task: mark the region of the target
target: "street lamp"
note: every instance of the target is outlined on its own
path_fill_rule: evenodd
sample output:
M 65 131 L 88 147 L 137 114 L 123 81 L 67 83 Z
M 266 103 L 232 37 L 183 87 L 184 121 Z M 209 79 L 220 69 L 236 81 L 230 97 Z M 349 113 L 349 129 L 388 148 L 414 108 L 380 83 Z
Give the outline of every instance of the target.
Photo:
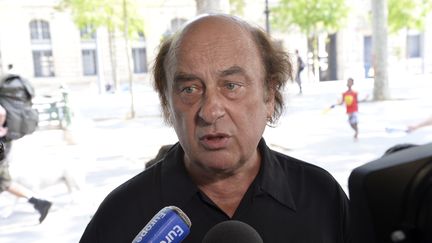
M 269 17 L 270 11 L 268 5 L 268 0 L 265 0 L 265 9 L 264 14 L 265 12 L 266 26 L 266 31 L 269 35 L 270 33 L 270 28 Z

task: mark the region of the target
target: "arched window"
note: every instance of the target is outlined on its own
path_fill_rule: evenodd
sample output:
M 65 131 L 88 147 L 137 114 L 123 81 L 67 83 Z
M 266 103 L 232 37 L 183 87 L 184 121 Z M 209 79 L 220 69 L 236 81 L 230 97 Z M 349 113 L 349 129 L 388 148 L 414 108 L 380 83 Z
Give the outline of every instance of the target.
M 51 39 L 50 29 L 49 22 L 42 20 L 32 20 L 29 24 L 30 35 L 31 39 L 32 47 L 33 65 L 34 69 L 34 77 L 50 77 L 54 76 L 54 61 L 52 52 Z
M 51 38 L 50 31 L 49 23 L 47 21 L 43 20 L 32 20 L 30 23 L 30 30 L 31 38 L 32 42 L 43 41 L 50 41 Z

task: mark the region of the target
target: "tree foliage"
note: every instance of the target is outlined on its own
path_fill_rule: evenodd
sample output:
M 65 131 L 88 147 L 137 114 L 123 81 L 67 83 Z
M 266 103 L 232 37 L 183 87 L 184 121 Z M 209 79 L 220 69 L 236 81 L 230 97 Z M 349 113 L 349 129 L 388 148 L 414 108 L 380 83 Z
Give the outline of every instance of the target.
M 300 30 L 308 35 L 315 34 L 322 32 L 334 32 L 338 30 L 345 21 L 349 10 L 344 0 L 280 0 L 279 5 L 271 9 L 271 20 L 274 27 L 282 30 L 292 26 L 297 26 Z
M 280 0 L 279 5 L 271 9 L 271 21 L 274 28 L 284 31 L 290 27 L 295 27 L 299 28 L 301 32 L 305 33 L 308 39 L 310 50 L 313 55 L 313 60 L 312 69 L 316 80 L 319 80 L 319 71 L 320 65 L 318 55 L 318 36 L 322 33 L 333 33 L 343 26 L 348 15 L 349 9 L 344 0 Z
M 244 0 L 229 0 L 230 6 L 230 13 L 232 14 L 239 15 L 243 15 L 244 11 L 245 4 Z
M 95 28 L 102 27 L 106 27 L 111 31 L 117 30 L 123 32 L 125 28 L 124 27 L 125 22 L 123 5 L 123 1 L 127 2 L 127 7 L 128 35 L 133 36 L 138 32 L 143 31 L 144 26 L 142 17 L 138 14 L 136 4 L 134 0 L 62 0 L 57 7 L 58 10 L 69 10 L 76 25 L 80 28 L 88 26 L 92 26 Z
M 424 28 L 426 18 L 428 13 L 432 10 L 432 0 L 388 0 L 388 21 L 389 29 L 390 33 L 394 33 L 400 30 L 405 28 L 421 30 Z

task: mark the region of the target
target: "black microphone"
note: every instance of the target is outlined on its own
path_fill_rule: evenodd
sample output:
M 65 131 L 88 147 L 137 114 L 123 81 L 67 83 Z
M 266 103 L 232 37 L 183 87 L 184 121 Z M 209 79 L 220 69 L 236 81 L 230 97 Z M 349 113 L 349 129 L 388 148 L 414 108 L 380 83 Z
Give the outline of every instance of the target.
M 202 243 L 259 243 L 263 243 L 262 239 L 256 230 L 251 226 L 243 222 L 235 220 L 229 220 L 217 224 L 208 231 L 203 240 Z

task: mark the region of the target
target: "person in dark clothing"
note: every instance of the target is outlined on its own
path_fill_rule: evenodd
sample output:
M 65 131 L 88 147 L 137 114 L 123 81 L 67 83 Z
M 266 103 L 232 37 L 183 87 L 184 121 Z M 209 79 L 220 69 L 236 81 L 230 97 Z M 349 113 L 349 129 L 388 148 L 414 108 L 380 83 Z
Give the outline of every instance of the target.
M 12 194 L 18 197 L 26 198 L 30 204 L 32 204 L 35 209 L 40 214 L 39 221 L 41 224 L 46 217 L 52 205 L 50 201 L 44 199 L 40 199 L 33 196 L 33 192 L 16 182 L 14 182 L 9 172 L 9 158 L 8 158 L 12 145 L 13 141 L 9 140 L 4 137 L 7 133 L 7 127 L 3 127 L 7 115 L 7 111 L 0 105 L 0 128 L 0 142 L 1 146 L 0 159 L 0 193 L 7 191 Z
M 42 223 L 45 219 L 53 203 L 47 200 L 34 197 L 34 193 L 28 189 L 18 183 L 13 181 L 9 171 L 9 155 L 12 145 L 13 141 L 5 137 L 8 133 L 8 128 L 6 122 L 6 118 L 9 112 L 0 104 L 0 141 L 2 149 L 0 155 L 0 193 L 6 191 L 18 197 L 26 198 L 30 204 L 32 204 L 36 211 L 40 214 L 39 218 L 39 222 Z M 8 68 L 7 75 L 16 75 L 13 64 L 8 64 Z M 1 77 L 2 79 L 5 77 Z
M 172 205 L 181 208 L 192 221 L 190 233 L 183 242 L 192 243 L 202 242 L 205 235 L 214 225 L 227 220 L 237 220 L 247 223 L 256 230 L 265 242 L 283 243 L 288 242 L 346 242 L 350 240 L 348 225 L 348 199 L 342 188 L 328 172 L 318 167 L 272 150 L 267 146 L 262 136 L 266 125 L 275 123 L 282 113 L 284 105 L 282 90 L 287 81 L 292 77 L 292 66 L 289 56 L 260 29 L 251 25 L 240 19 L 229 15 L 216 14 L 201 16 L 188 24 L 176 35 L 162 43 L 154 68 L 155 88 L 159 95 L 165 120 L 173 126 L 179 140 L 160 161 L 113 190 L 103 201 L 87 226 L 80 240 L 81 243 L 116 242 L 131 242 L 161 208 Z
M 295 50 L 296 58 L 296 62 L 297 66 L 296 71 L 296 75 L 295 80 L 298 85 L 299 89 L 299 94 L 302 94 L 302 84 L 301 73 L 304 69 L 305 68 L 305 64 L 303 60 L 300 55 L 298 50 Z
M 154 158 L 150 160 L 145 163 L 145 169 L 147 169 L 149 168 L 164 158 L 167 153 L 172 146 L 173 145 L 164 145 L 162 146 L 161 146 L 157 154 Z

